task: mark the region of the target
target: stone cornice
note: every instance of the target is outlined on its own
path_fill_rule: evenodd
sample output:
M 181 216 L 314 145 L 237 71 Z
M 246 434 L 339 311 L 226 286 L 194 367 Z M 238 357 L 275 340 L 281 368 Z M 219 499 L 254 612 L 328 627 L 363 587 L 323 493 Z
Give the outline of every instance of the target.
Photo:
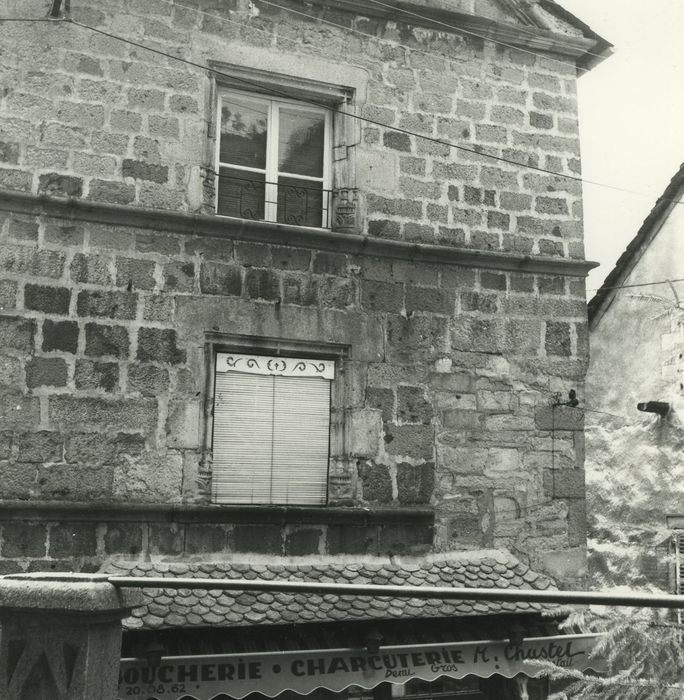
M 232 506 L 167 504 L 96 503 L 51 501 L 0 501 L 0 522 L 5 521 L 133 522 L 151 522 L 225 524 L 265 523 L 274 524 L 342 524 L 359 526 L 372 524 L 421 523 L 433 524 L 434 510 L 428 507 L 375 507 L 371 509 L 358 507 L 318 507 L 269 505 L 257 506 Z
M 108 204 L 77 199 L 62 199 L 4 190 L 0 190 L 0 209 L 24 214 L 45 215 L 77 221 L 144 228 L 187 235 L 205 236 L 288 246 L 426 263 L 499 270 L 584 277 L 598 264 L 589 261 L 468 249 L 442 245 L 413 243 L 289 225 L 205 215 L 197 215 L 138 207 Z
M 470 32 L 483 38 L 539 52 L 549 52 L 576 60 L 580 65 L 591 62 L 592 54 L 608 52 L 610 44 L 597 35 L 578 37 L 552 31 L 542 25 L 537 13 L 532 12 L 527 7 L 523 13 L 518 3 L 507 2 L 508 8 L 513 16 L 535 22 L 524 26 L 502 22 L 437 6 L 433 3 L 410 0 L 383 0 L 394 9 L 357 0 L 308 0 L 315 6 L 328 6 L 366 16 L 385 17 L 394 21 L 403 20 L 410 24 L 421 24 L 439 31 L 449 31 L 448 25 Z M 587 25 L 577 22 L 585 30 Z

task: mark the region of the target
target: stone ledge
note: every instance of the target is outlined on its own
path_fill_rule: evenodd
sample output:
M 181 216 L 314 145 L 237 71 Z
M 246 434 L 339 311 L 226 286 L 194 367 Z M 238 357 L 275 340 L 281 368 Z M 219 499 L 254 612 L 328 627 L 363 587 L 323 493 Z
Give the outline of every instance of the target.
M 204 215 L 197 215 L 131 206 L 99 203 L 76 199 L 63 199 L 0 189 L 0 210 L 26 214 L 41 215 L 115 226 L 139 227 L 175 233 L 249 241 L 360 255 L 427 263 L 512 271 L 584 277 L 599 263 L 580 260 L 477 250 L 432 244 L 419 244 L 282 224 Z
M 410 508 L 404 507 L 371 509 L 346 507 L 248 506 L 211 506 L 120 503 L 116 504 L 78 503 L 70 502 L 6 501 L 0 503 L 0 521 L 43 521 L 66 520 L 73 522 L 81 521 L 138 522 L 142 521 L 192 523 L 279 523 L 286 524 L 301 523 L 344 524 L 355 525 L 397 523 L 432 524 L 434 520 L 434 510 L 428 507 Z
M 89 617 L 93 615 L 113 615 L 124 617 L 134 608 L 139 606 L 145 601 L 139 590 L 117 588 L 109 583 L 106 575 L 87 576 L 63 574 L 38 574 L 17 574 L 0 577 L 0 614 L 27 611 L 38 611 L 49 614 L 83 614 Z

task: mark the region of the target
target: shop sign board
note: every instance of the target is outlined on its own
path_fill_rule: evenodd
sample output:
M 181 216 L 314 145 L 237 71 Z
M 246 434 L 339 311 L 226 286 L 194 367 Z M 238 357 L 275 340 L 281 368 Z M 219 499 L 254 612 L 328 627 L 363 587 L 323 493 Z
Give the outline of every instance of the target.
M 336 649 L 202 656 L 164 657 L 158 666 L 150 667 L 144 659 L 125 659 L 121 661 L 119 681 L 119 700 L 134 698 L 173 700 L 184 697 L 206 700 L 223 693 L 239 700 L 255 691 L 272 698 L 287 689 L 305 695 L 320 687 L 337 692 L 353 685 L 369 689 L 383 682 L 402 684 L 411 679 L 431 681 L 443 676 L 459 679 L 472 675 L 486 677 L 497 674 L 510 678 L 522 673 L 532 677 L 540 671 L 537 662 L 551 662 L 561 667 L 579 670 L 593 669 L 598 672 L 604 671 L 602 660 L 591 658 L 591 652 L 597 640 L 597 635 L 569 635 L 525 639 L 520 645 L 503 640 L 404 646 L 381 647 L 376 654 L 360 649 Z

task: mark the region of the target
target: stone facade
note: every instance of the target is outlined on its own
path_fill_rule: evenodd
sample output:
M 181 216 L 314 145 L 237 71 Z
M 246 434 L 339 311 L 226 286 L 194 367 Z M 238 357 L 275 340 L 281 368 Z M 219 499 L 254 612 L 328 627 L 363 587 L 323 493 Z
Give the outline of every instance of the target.
M 576 177 L 580 172 L 575 60 L 598 44 L 565 21 L 546 19 L 568 55 L 540 55 L 420 24 L 395 21 L 379 11 L 358 16 L 347 6 L 288 4 L 298 15 L 265 3 L 236 0 L 187 8 L 167 0 L 151 0 L 139 9 L 119 1 L 77 3 L 72 19 L 198 65 L 189 65 L 69 22 L 20 24 L 4 28 L 6 90 L 0 101 L 0 212 L 1 478 L 2 570 L 97 569 L 108 557 L 268 551 L 281 554 L 410 553 L 504 547 L 570 585 L 582 575 L 585 539 L 582 423 L 573 411 L 552 407 L 556 394 L 582 388 L 587 358 L 581 189 L 578 181 L 529 170 L 530 165 Z M 328 509 L 211 507 L 211 443 L 207 437 L 208 355 L 235 338 L 343 348 L 335 385 Z M 220 73 L 268 70 L 312 84 L 322 78 L 352 95 L 336 135 L 334 185 L 343 206 L 332 232 L 214 217 L 215 87 L 223 78 L 199 68 L 208 64 Z M 484 1 L 487 23 L 501 18 L 501 5 Z M 46 14 L 48 2 L 33 1 L 21 11 Z M 467 151 L 419 138 L 421 134 L 459 144 Z M 32 516 L 21 504 L 36 503 Z

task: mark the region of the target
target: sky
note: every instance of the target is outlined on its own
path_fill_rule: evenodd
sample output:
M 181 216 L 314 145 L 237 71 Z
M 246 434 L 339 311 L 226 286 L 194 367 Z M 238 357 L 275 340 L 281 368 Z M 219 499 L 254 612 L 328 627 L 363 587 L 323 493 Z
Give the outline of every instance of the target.
M 586 258 L 599 262 L 601 266 L 590 274 L 587 285 L 589 299 L 613 267 L 617 259 L 638 229 L 684 159 L 684 53 L 681 42 L 684 35 L 684 0 L 558 0 L 560 4 L 614 45 L 614 54 L 579 79 L 580 130 L 584 178 L 641 193 L 641 195 L 619 192 L 589 184 L 584 184 Z

